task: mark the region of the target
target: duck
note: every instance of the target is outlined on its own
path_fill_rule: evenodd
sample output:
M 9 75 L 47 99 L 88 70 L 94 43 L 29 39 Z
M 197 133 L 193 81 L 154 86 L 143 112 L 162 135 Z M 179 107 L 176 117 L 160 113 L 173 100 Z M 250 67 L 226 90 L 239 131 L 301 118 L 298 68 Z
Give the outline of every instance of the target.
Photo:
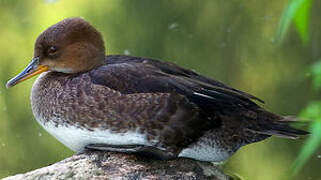
M 262 100 L 248 93 L 236 89 L 216 80 L 206 77 L 195 72 L 172 63 L 150 58 L 119 55 L 106 55 L 103 37 L 91 24 L 82 18 L 75 17 L 65 19 L 53 25 L 40 34 L 36 40 L 34 48 L 34 55 L 29 65 L 19 74 L 7 82 L 6 87 L 10 88 L 30 78 L 40 74 L 32 86 L 31 95 L 31 105 L 33 114 L 38 122 L 46 131 L 71 150 L 75 152 L 81 152 L 85 150 L 93 150 L 110 151 L 151 155 L 166 160 L 178 158 L 186 158 L 209 162 L 221 162 L 227 159 L 243 146 L 264 140 L 272 136 L 294 139 L 307 134 L 307 131 L 291 127 L 294 119 L 270 112 L 261 107 Z

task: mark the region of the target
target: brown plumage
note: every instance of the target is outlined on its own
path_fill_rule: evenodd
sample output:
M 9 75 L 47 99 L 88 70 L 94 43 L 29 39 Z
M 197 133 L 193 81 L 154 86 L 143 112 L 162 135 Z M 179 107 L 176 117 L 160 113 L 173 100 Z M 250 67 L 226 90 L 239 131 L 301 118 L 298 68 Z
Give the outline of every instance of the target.
M 76 151 L 88 148 L 129 152 L 148 152 L 166 158 L 185 157 L 207 161 L 220 161 L 227 158 L 238 149 L 244 145 L 262 140 L 272 135 L 293 138 L 306 134 L 308 132 L 290 127 L 288 119 L 265 110 L 252 100 L 263 101 L 247 93 L 229 87 L 220 82 L 200 75 L 171 63 L 147 58 L 117 55 L 113 55 L 105 57 L 103 41 L 99 32 L 81 18 L 70 18 L 56 24 L 49 28 L 39 36 L 36 42 L 34 59 L 26 69 L 14 79 L 8 82 L 7 87 L 11 87 L 21 81 L 41 72 L 48 71 L 39 77 L 33 87 L 31 99 L 33 112 L 40 124 L 50 133 L 67 146 Z

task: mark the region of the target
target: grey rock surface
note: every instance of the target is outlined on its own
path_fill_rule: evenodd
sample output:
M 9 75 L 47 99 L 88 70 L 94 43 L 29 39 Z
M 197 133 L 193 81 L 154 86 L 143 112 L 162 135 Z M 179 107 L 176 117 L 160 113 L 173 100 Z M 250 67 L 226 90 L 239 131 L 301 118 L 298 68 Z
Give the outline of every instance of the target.
M 200 162 L 187 159 L 181 159 L 166 161 L 145 158 L 129 154 L 125 154 L 109 152 L 93 151 L 80 154 L 76 154 L 71 157 L 46 167 L 41 168 L 33 171 L 4 178 L 4 180 L 39 180 L 48 179 L 52 180 L 71 179 L 95 179 L 100 180 L 100 179 L 123 180 L 157 180 L 159 179 L 164 180 L 170 179 L 181 180 L 200 180 L 204 179 L 219 180 L 226 180 L 230 178 L 222 173 L 217 167 L 210 163 Z

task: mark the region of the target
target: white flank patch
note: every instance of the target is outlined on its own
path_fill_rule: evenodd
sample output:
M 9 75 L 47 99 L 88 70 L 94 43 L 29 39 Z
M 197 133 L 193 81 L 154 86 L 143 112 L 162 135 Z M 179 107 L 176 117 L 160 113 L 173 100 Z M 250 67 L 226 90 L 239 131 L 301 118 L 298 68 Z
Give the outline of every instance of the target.
M 182 150 L 178 156 L 179 157 L 184 157 L 198 160 L 202 161 L 215 162 L 220 162 L 225 160 L 232 155 L 222 149 L 217 148 L 209 146 L 192 146 L 191 148 L 187 148 Z
M 53 123 L 49 122 L 43 124 L 41 121 L 40 123 L 45 129 L 48 132 L 67 147 L 76 152 L 82 151 L 86 145 L 93 144 L 98 144 L 121 145 L 151 145 L 147 140 L 146 136 L 140 133 L 132 131 L 133 132 L 119 133 L 113 133 L 109 130 L 103 130 L 98 128 L 93 131 L 90 131 L 84 128 L 83 129 L 77 128 L 73 126 L 60 126 L 56 127 Z
M 216 142 L 215 138 L 213 137 L 213 133 L 216 133 L 214 132 L 209 131 L 203 135 L 199 140 L 199 142 L 196 142 L 190 145 L 186 148 L 182 150 L 178 156 L 180 157 L 184 157 L 198 160 L 202 161 L 215 162 L 220 162 L 225 160 L 230 157 L 233 153 L 234 152 L 229 151 L 222 147 L 221 143 Z

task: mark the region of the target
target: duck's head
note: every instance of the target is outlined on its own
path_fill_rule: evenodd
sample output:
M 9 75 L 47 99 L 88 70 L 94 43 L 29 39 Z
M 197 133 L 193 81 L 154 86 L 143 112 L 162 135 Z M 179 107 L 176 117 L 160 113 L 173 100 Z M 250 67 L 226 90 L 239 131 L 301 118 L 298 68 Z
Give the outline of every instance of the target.
M 68 18 L 50 27 L 38 36 L 34 48 L 34 56 L 32 59 L 30 64 L 18 75 L 7 82 L 6 87 L 9 88 L 40 73 L 48 71 L 52 71 L 66 73 L 68 74 L 85 72 L 103 64 L 105 57 L 105 49 L 103 39 L 100 33 L 96 29 L 83 19 L 79 18 Z

